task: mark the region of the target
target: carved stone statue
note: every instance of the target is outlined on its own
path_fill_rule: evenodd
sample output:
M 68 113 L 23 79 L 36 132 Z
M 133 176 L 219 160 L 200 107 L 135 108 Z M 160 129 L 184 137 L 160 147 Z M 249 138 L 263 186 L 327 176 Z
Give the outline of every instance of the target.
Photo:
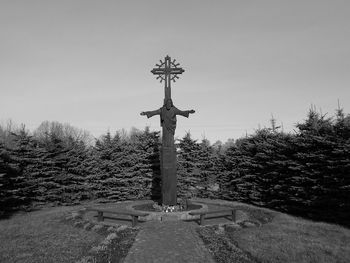
M 163 144 L 161 145 L 170 147 L 174 145 L 174 137 L 176 126 L 177 118 L 176 120 L 176 115 L 180 115 L 188 118 L 190 113 L 191 114 L 195 113 L 195 111 L 194 110 L 190 110 L 182 111 L 177 108 L 173 105 L 172 99 L 167 99 L 162 107 L 159 109 L 152 111 L 141 112 L 141 115 L 146 115 L 148 119 L 149 118 L 155 115 L 160 115 L 160 123 L 163 129 L 162 140 Z
M 141 115 L 145 115 L 149 118 L 155 115 L 160 115 L 160 121 L 162 128 L 162 138 L 161 159 L 162 189 L 162 203 L 166 205 L 177 205 L 177 183 L 176 170 L 177 166 L 176 161 L 176 152 L 174 144 L 174 136 L 177 122 L 176 115 L 180 115 L 186 117 L 190 114 L 196 112 L 193 110 L 181 111 L 174 106 L 171 99 L 166 99 L 164 105 L 159 109 L 152 111 L 141 112 Z

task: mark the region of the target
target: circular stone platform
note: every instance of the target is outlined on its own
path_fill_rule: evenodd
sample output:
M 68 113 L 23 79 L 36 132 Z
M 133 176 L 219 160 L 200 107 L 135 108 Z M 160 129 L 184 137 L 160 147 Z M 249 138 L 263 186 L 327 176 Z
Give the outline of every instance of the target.
M 155 203 L 151 200 L 141 200 L 139 201 L 135 201 L 130 204 L 129 203 L 126 207 L 127 210 L 132 211 L 148 213 L 149 215 L 144 217 L 140 217 L 139 220 L 142 221 L 148 221 L 152 220 L 165 221 L 188 220 L 194 220 L 199 218 L 198 214 L 195 216 L 188 214 L 193 211 L 200 212 L 208 211 L 208 206 L 205 204 L 192 201 L 191 202 L 190 209 L 192 204 L 193 210 L 170 212 L 145 211 L 147 210 L 144 209 L 140 210 L 136 207 L 148 204 L 152 204 Z

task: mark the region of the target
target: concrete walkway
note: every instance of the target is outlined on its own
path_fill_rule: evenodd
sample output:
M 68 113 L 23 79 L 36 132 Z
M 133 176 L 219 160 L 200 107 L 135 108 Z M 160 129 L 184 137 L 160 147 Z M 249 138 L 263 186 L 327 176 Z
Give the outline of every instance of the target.
M 167 221 L 163 222 L 155 221 L 150 221 L 141 225 L 141 228 L 129 253 L 125 259 L 124 263 L 174 263 L 178 262 L 185 263 L 185 262 L 192 263 L 213 263 L 215 262 L 204 245 L 202 241 L 198 236 L 195 230 L 196 224 L 179 221 Z

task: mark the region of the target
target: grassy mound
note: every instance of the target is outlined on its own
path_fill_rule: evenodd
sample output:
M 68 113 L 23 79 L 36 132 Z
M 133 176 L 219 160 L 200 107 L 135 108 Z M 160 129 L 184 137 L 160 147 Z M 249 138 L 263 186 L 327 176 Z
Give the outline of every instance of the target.
M 249 220 L 262 223 L 257 226 L 252 224 L 230 224 L 208 225 L 198 229 L 198 233 L 217 262 L 284 262 L 288 263 L 301 262 L 316 262 L 320 263 L 341 262 L 349 262 L 350 254 L 350 230 L 337 225 L 333 225 L 324 223 L 317 223 L 310 221 L 265 209 L 255 208 L 248 206 L 240 205 L 239 208 L 249 213 Z
M 58 207 L 27 213 L 19 213 L 6 220 L 0 220 L 0 262 L 58 262 L 73 262 L 83 256 L 90 248 L 103 240 L 104 236 L 94 232 L 89 232 L 83 229 L 77 228 L 65 223 L 63 219 L 66 214 L 74 209 L 71 207 Z
M 102 228 L 99 224 L 95 226 L 80 219 L 72 220 L 70 216 L 72 211 L 78 210 L 80 206 L 74 207 L 64 207 L 46 208 L 38 211 L 26 213 L 19 213 L 8 219 L 0 220 L 0 263 L 6 263 L 19 262 L 23 263 L 42 262 L 48 263 L 53 262 L 57 263 L 70 262 L 90 262 L 89 259 L 93 259 L 93 262 L 104 263 L 111 261 L 120 262 L 127 254 L 137 234 L 137 230 L 129 228 L 116 232 L 113 227 L 112 232 L 106 230 L 107 226 Z
M 317 223 L 273 211 L 239 203 L 224 203 L 244 212 L 238 217 L 241 221 L 235 224 L 229 220 L 220 218 L 206 219 L 207 225 L 197 229 L 199 235 L 217 262 L 294 262 L 316 262 L 320 263 L 337 262 L 347 262 L 350 257 L 350 230 L 341 226 L 322 223 Z M 17 262 L 59 262 L 90 262 L 81 260 L 94 258 L 95 262 L 120 262 L 127 254 L 137 234 L 137 229 L 127 228 L 118 232 L 113 236 L 113 232 L 87 230 L 94 227 L 85 222 L 67 220 L 67 215 L 80 207 L 75 207 L 64 207 L 48 208 L 28 213 L 19 213 L 8 219 L 0 220 L 0 262 L 8 263 Z M 220 209 L 222 201 L 207 203 L 209 210 Z

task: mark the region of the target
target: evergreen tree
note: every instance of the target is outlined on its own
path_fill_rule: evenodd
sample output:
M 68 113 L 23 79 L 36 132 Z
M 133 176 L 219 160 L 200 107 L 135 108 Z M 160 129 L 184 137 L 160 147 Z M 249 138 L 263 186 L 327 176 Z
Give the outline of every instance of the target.
M 344 218 L 344 214 L 350 215 L 350 209 L 346 205 L 349 198 L 349 162 L 349 139 L 348 135 L 350 130 L 346 123 L 346 118 L 340 109 L 337 113 L 335 122 L 330 118 L 326 118 L 314 110 L 310 110 L 307 120 L 303 123 L 297 125 L 300 131 L 298 137 L 299 149 L 299 160 L 304 166 L 302 171 L 304 179 L 303 185 L 306 192 L 303 205 L 311 216 L 325 218 L 332 221 Z
M 17 168 L 17 173 L 16 182 L 13 186 L 16 192 L 17 197 L 21 202 L 22 205 L 29 205 L 33 201 L 35 189 L 35 185 L 31 179 L 31 175 L 28 171 L 28 166 L 37 164 L 37 158 L 35 149 L 36 147 L 35 142 L 23 125 L 17 133 L 13 133 L 13 148 L 9 150 L 10 157 L 13 163 Z
M 257 173 L 256 169 L 258 165 L 255 160 L 254 157 L 256 150 L 255 145 L 251 138 L 241 138 L 243 139 L 237 140 L 235 144 L 228 147 L 222 159 L 224 169 L 220 184 L 221 192 L 223 198 L 229 200 L 234 200 L 246 202 L 250 202 L 259 201 L 260 199 L 259 193 L 255 190 L 256 186 L 256 182 L 255 178 Z
M 219 185 L 217 183 L 217 179 L 219 171 L 217 170 L 218 160 L 218 156 L 215 152 L 213 147 L 211 146 L 209 140 L 203 139 L 199 145 L 199 149 L 197 162 L 198 167 L 200 170 L 199 178 L 200 182 L 199 196 L 203 198 L 217 198 L 218 196 Z
M 133 143 L 133 147 L 136 151 L 133 160 L 134 160 L 132 180 L 133 181 L 135 198 L 139 199 L 152 197 L 156 200 L 160 198 L 160 156 L 159 149 L 160 145 L 159 136 L 159 132 L 151 132 L 147 126 L 144 132 L 138 134 Z
M 159 168 L 159 132 L 150 132 L 147 127 L 145 131 L 138 131 L 134 130 L 132 134 L 128 136 L 118 133 L 113 137 L 108 133 L 97 141 L 93 151 L 91 163 L 94 163 L 93 169 L 90 169 L 88 178 L 93 187 L 93 192 L 97 198 L 101 198 L 111 200 L 124 200 L 149 198 L 153 189 L 155 180 L 159 178 L 160 173 Z
M 178 190 L 178 194 L 180 197 L 199 196 L 200 192 L 204 190 L 203 184 L 201 184 L 201 171 L 200 166 L 198 161 L 200 150 L 200 145 L 196 141 L 192 139 L 190 133 L 186 133 L 184 137 L 181 139 L 177 145 L 178 149 L 177 156 L 177 178 L 178 182 L 177 184 Z
M 68 161 L 68 157 L 67 155 L 68 149 L 64 147 L 63 141 L 54 134 L 50 134 L 50 139 L 45 146 L 43 153 L 43 163 L 40 176 L 36 178 L 39 179 L 39 190 L 37 196 L 38 200 L 44 202 L 65 203 L 69 203 L 69 195 L 67 192 L 67 187 L 70 183 L 70 178 L 66 171 L 65 167 Z
M 19 185 L 21 185 L 23 181 L 23 177 L 21 175 L 18 167 L 12 159 L 8 151 L 4 146 L 3 143 L 0 143 L 0 216 L 7 211 L 12 211 L 18 208 L 23 202 L 21 192 L 17 190 L 20 189 Z
M 87 183 L 86 175 L 88 171 L 89 162 L 87 162 L 89 153 L 88 149 L 84 142 L 75 139 L 71 137 L 70 142 L 66 147 L 65 154 L 67 158 L 64 164 L 64 173 L 66 174 L 66 178 L 63 185 L 64 191 L 64 196 L 63 201 L 69 203 L 78 203 L 82 200 L 91 198 L 90 188 Z
M 106 135 L 101 136 L 101 138 L 97 140 L 95 146 L 92 150 L 89 160 L 90 165 L 89 169 L 88 180 L 95 198 L 106 198 L 109 196 L 113 199 L 113 195 L 117 200 L 121 194 L 118 191 L 118 181 L 114 176 L 121 173 L 121 171 L 119 163 L 120 161 L 117 155 L 118 153 L 121 158 L 122 154 L 121 139 L 116 135 L 113 139 L 109 131 Z M 108 186 L 110 190 L 108 192 Z

